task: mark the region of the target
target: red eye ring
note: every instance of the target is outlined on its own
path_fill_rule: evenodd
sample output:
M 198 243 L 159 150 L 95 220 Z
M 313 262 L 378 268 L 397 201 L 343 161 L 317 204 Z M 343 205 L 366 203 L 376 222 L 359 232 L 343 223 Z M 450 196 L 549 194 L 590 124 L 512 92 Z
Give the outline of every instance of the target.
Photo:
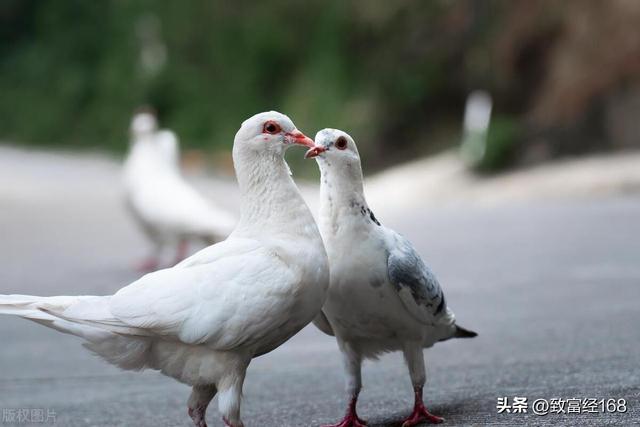
M 263 133 L 267 133 L 273 135 L 278 133 L 281 132 L 281 128 L 279 124 L 277 122 L 273 121 L 266 121 L 263 127 Z
M 344 136 L 340 136 L 336 141 L 335 144 L 336 148 L 340 150 L 344 150 L 346 149 L 348 145 L 348 141 L 347 140 Z

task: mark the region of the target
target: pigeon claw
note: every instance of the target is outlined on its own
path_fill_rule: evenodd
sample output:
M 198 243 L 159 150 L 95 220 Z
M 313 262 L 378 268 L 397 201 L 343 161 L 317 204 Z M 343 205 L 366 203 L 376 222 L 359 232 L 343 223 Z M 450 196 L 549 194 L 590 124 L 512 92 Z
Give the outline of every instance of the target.
M 230 422 L 226 417 L 223 417 L 222 419 L 225 426 L 226 427 L 244 427 L 244 425 L 243 423 L 237 424 L 235 425 Z
M 188 408 L 188 415 L 192 418 L 194 425 L 194 427 L 207 427 L 207 425 L 204 417 L 205 415 L 206 407 L 202 408 L 202 407 L 198 408 Z
M 444 418 L 432 414 L 422 405 L 416 405 L 412 414 L 412 415 L 403 422 L 402 427 L 412 427 L 417 426 L 423 422 L 427 422 L 433 424 L 439 424 L 444 422 Z
M 365 427 L 368 425 L 366 421 L 360 419 L 357 415 L 353 414 L 349 414 L 340 422 L 336 424 L 325 425 L 321 427 Z

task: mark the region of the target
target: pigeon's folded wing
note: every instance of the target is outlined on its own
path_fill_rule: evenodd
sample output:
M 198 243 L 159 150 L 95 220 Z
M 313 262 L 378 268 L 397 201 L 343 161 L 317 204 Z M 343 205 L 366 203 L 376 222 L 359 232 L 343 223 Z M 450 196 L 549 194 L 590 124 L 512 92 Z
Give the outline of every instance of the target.
M 126 335 L 156 336 L 189 344 L 205 344 L 214 349 L 228 350 L 260 338 L 265 330 L 272 330 L 286 322 L 286 315 L 293 303 L 290 293 L 291 285 L 300 279 L 276 254 L 254 241 L 247 239 L 225 241 L 208 249 L 206 256 L 195 254 L 191 263 L 151 273 L 119 291 L 108 300 L 108 310 L 101 310 L 104 314 L 98 317 L 89 315 L 90 307 L 75 306 L 58 314 L 62 318 L 88 324 Z
M 176 171 L 167 170 L 152 177 L 147 177 L 137 183 L 137 190 L 131 203 L 137 214 L 158 228 L 170 230 L 182 234 L 191 235 L 224 234 L 225 238 L 233 230 L 236 220 L 231 214 L 209 202 Z M 157 191 L 160 187 L 163 191 Z
M 388 264 L 388 274 L 391 282 L 407 310 L 420 322 L 426 324 L 433 324 L 443 315 L 447 313 L 444 295 L 435 276 L 424 263 L 420 256 L 408 240 L 392 231 L 392 240 L 389 251 Z

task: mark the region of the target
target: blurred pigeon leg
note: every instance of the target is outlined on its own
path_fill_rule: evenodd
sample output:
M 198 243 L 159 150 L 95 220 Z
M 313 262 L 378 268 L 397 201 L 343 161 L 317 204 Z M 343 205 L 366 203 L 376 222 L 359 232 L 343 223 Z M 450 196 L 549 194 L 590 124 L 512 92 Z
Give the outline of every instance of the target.
M 156 256 L 152 256 L 147 258 L 146 258 L 140 262 L 137 266 L 137 270 L 142 273 L 146 273 L 154 271 L 158 269 L 160 264 L 159 258 L 155 257 Z
M 135 269 L 142 273 L 147 273 L 155 271 L 159 269 L 161 261 L 162 248 L 162 244 L 156 242 L 153 250 L 151 254 L 146 258 L 139 262 Z
M 186 238 L 180 240 L 177 247 L 176 257 L 174 263 L 174 264 L 178 264 L 179 263 L 187 257 L 188 253 L 188 241 Z

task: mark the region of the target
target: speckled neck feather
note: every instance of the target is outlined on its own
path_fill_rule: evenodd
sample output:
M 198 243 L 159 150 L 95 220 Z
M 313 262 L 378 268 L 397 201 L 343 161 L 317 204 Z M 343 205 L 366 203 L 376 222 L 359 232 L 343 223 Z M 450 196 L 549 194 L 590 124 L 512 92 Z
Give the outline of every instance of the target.
M 364 194 L 362 169 L 359 163 L 350 163 L 343 165 L 336 165 L 325 159 L 319 159 L 321 173 L 320 206 L 320 221 L 328 221 L 332 229 L 337 230 L 340 221 L 344 222 L 345 217 L 355 217 L 359 225 L 367 225 L 371 224 L 379 226 L 379 222 L 369 207 Z

